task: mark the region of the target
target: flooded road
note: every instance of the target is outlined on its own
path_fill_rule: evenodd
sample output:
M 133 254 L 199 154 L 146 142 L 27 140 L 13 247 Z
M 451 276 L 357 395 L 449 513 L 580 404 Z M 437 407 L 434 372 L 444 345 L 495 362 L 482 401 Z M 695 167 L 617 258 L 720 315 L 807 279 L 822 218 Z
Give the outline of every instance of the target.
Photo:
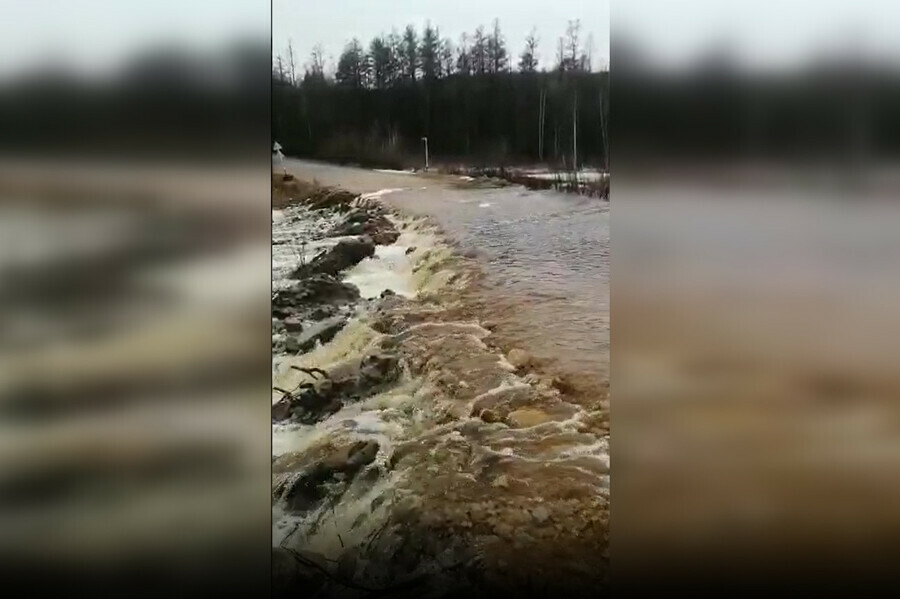
M 424 576 L 420 596 L 444 596 L 453 589 L 535 588 L 536 584 L 567 589 L 566 597 L 592 596 L 607 582 L 610 473 L 608 405 L 608 205 L 596 200 L 446 176 L 372 171 L 290 161 L 295 180 L 273 179 L 278 196 L 289 199 L 273 211 L 273 447 L 273 545 L 278 556 L 296 549 L 343 566 L 349 579 L 372 581 L 373 589 Z M 346 191 L 307 186 L 303 180 Z
M 287 159 L 284 168 L 299 178 L 362 193 L 391 190 L 381 195 L 381 200 L 408 213 L 431 217 L 468 255 L 475 256 L 485 275 L 481 290 L 488 318 L 496 323 L 498 336 L 507 345 L 523 347 L 543 363 L 589 387 L 606 384 L 609 375 L 609 205 L 603 201 L 550 191 L 530 191 L 518 186 L 481 188 L 458 177 L 369 170 Z

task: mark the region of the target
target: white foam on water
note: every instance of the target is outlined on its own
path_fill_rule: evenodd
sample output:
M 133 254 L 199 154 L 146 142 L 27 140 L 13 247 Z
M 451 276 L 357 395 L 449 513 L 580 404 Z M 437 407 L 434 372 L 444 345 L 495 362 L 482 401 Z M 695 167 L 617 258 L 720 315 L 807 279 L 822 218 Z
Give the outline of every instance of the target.
M 479 204 L 479 207 L 482 208 L 490 207 L 492 204 L 488 202 L 484 202 Z
M 372 169 L 376 172 L 384 173 L 389 174 L 395 174 L 412 175 L 416 172 L 412 170 L 404 170 L 382 169 Z
M 510 380 L 504 381 L 497 386 L 473 398 L 472 403 L 491 397 L 503 394 L 511 390 L 522 389 L 530 387 L 527 383 L 517 379 Z
M 402 191 L 404 191 L 404 188 L 386 188 L 373 192 L 367 193 L 360 195 L 360 199 L 364 200 L 378 198 L 391 193 Z
M 459 178 L 464 181 L 474 181 L 474 178 L 470 176 L 460 176 Z
M 393 245 L 389 246 L 376 246 L 375 256 L 364 260 L 348 271 L 344 280 L 356 286 L 363 298 L 375 298 L 388 289 L 400 295 L 410 298 L 415 296 L 412 274 L 412 264 L 406 252 L 408 246 L 402 245 Z
M 300 383 L 311 380 L 309 376 L 289 367 L 293 365 L 304 367 L 315 367 L 327 369 L 348 360 L 353 356 L 358 356 L 363 354 L 380 335 L 359 319 L 352 319 L 328 344 L 317 346 L 314 350 L 298 356 L 292 355 L 281 355 L 273 357 L 273 371 L 274 385 L 287 390 L 295 389 Z M 273 403 L 280 398 L 280 393 L 273 391 Z
M 571 173 L 533 172 L 528 172 L 524 174 L 530 178 L 544 180 L 554 180 L 558 178 L 567 179 Z M 577 176 L 580 181 L 597 181 L 609 176 L 609 174 L 604 172 L 583 170 L 578 172 Z
M 317 440 L 325 436 L 324 432 L 317 434 L 314 426 L 295 423 L 278 423 L 273 425 L 272 434 L 272 456 L 276 457 L 290 452 L 299 451 L 314 444 Z
M 424 257 L 427 251 L 435 247 L 437 240 L 434 233 L 419 222 L 389 217 L 401 233 L 396 242 L 389 246 L 376 246 L 375 255 L 362 261 L 346 273 L 344 280 L 358 287 L 363 298 L 375 298 L 388 289 L 404 297 L 411 298 L 415 297 L 419 290 L 419 282 L 415 274 L 416 263 Z

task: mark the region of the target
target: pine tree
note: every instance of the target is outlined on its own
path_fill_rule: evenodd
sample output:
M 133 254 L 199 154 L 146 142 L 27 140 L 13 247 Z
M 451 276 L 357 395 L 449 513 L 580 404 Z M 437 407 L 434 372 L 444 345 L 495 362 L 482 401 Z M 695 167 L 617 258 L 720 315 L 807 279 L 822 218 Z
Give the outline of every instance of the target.
M 369 61 L 371 68 L 372 85 L 377 89 L 382 89 L 388 87 L 390 80 L 391 60 L 392 60 L 390 48 L 386 40 L 382 37 L 376 37 L 371 42 L 369 52 Z
M 419 50 L 419 61 L 423 78 L 427 80 L 434 80 L 439 76 L 440 68 L 440 40 L 438 30 L 434 28 L 428 22 L 424 30 Z
M 389 51 L 390 61 L 389 59 L 386 81 L 389 86 L 393 85 L 403 78 L 403 42 L 401 37 L 396 30 L 392 30 L 391 34 L 387 35 L 386 43 Z
M 368 77 L 368 67 L 365 55 L 363 51 L 360 43 L 357 39 L 353 39 L 345 48 L 339 59 L 335 79 L 338 84 L 350 87 L 359 88 L 366 86 Z
M 415 81 L 417 77 L 418 59 L 418 38 L 415 29 L 412 25 L 408 25 L 404 32 L 402 46 L 401 64 L 403 77 L 410 80 Z

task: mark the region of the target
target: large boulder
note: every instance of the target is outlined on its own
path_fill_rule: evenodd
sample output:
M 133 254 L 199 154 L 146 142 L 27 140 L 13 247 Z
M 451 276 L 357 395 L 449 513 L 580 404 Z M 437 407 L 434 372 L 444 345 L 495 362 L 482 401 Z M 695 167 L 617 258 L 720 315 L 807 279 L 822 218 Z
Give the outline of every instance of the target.
M 274 317 L 281 319 L 294 318 L 294 322 L 305 319 L 318 320 L 329 316 L 333 312 L 325 304 L 331 306 L 352 303 L 360 298 L 359 290 L 355 286 L 338 280 L 335 276 L 327 274 L 312 274 L 296 282 L 289 288 L 280 290 L 275 293 L 272 300 L 272 312 Z
M 328 237 L 343 236 L 354 236 L 365 235 L 370 237 L 376 245 L 389 245 L 397 241 L 400 235 L 393 223 L 382 214 L 366 209 L 360 208 L 349 213 L 342 222 L 337 225 L 328 233 Z
M 349 209 L 352 203 L 358 196 L 350 192 L 338 189 L 324 188 L 319 188 L 305 201 L 306 205 L 312 210 L 327 209 L 341 211 L 345 211 Z
M 375 252 L 375 243 L 370 237 L 362 237 L 357 239 L 342 240 L 332 248 L 320 254 L 307 264 L 302 265 L 293 271 L 290 278 L 301 279 L 318 274 L 323 274 L 335 276 L 344 270 L 356 265 L 364 259 L 373 256 Z

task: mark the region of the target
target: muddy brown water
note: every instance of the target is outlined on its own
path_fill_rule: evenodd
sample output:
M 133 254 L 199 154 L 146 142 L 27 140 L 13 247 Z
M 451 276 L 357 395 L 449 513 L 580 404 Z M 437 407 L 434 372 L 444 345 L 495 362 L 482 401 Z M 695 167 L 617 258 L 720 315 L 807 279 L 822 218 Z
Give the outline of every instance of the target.
M 294 389 L 304 377 L 289 365 L 325 367 L 332 373 L 351 367 L 363 352 L 388 351 L 397 355 L 405 373 L 394 387 L 360 401 L 348 401 L 339 411 L 313 425 L 273 424 L 273 542 L 340 560 L 356 550 L 369 557 L 351 572 L 354 578 L 394 580 L 450 560 L 487 585 L 564 583 L 576 590 L 596 589 L 608 571 L 609 454 L 604 382 L 608 368 L 607 283 L 608 212 L 604 203 L 576 196 L 493 187 L 455 177 L 370 171 L 311 163 L 288 162 L 296 178 L 372 195 L 405 214 L 430 217 L 428 225 L 401 218 L 403 232 L 396 245 L 381 247 L 377 258 L 345 273 L 367 297 L 377 297 L 387 286 L 414 300 L 377 303 L 380 307 L 353 321 L 331 342 L 301 356 L 279 355 L 273 359 L 273 378 L 280 388 Z M 287 502 L 306 463 L 360 442 L 377 443 L 373 464 L 340 485 L 323 489 L 330 501 L 300 509 Z M 301 212 L 274 213 L 273 231 L 281 241 L 305 235 L 303 227 L 328 230 L 328 215 Z M 296 258 L 284 243 L 272 247 L 275 282 Z M 545 369 L 567 373 L 562 382 L 593 381 L 600 385 L 571 391 L 542 375 Z M 541 364 L 515 368 L 512 347 L 526 348 Z M 427 544 L 433 538 L 442 538 L 440 547 Z
M 284 162 L 288 172 L 299 178 L 360 193 L 394 190 L 381 196 L 382 201 L 405 212 L 430 217 L 467 254 L 475 257 L 484 274 L 478 293 L 483 301 L 483 318 L 495 322 L 496 332 L 503 345 L 522 347 L 539 360 L 587 389 L 606 386 L 609 370 L 609 204 L 596 199 L 550 191 L 530 191 L 519 186 L 487 187 L 453 176 L 379 171 L 289 159 Z

